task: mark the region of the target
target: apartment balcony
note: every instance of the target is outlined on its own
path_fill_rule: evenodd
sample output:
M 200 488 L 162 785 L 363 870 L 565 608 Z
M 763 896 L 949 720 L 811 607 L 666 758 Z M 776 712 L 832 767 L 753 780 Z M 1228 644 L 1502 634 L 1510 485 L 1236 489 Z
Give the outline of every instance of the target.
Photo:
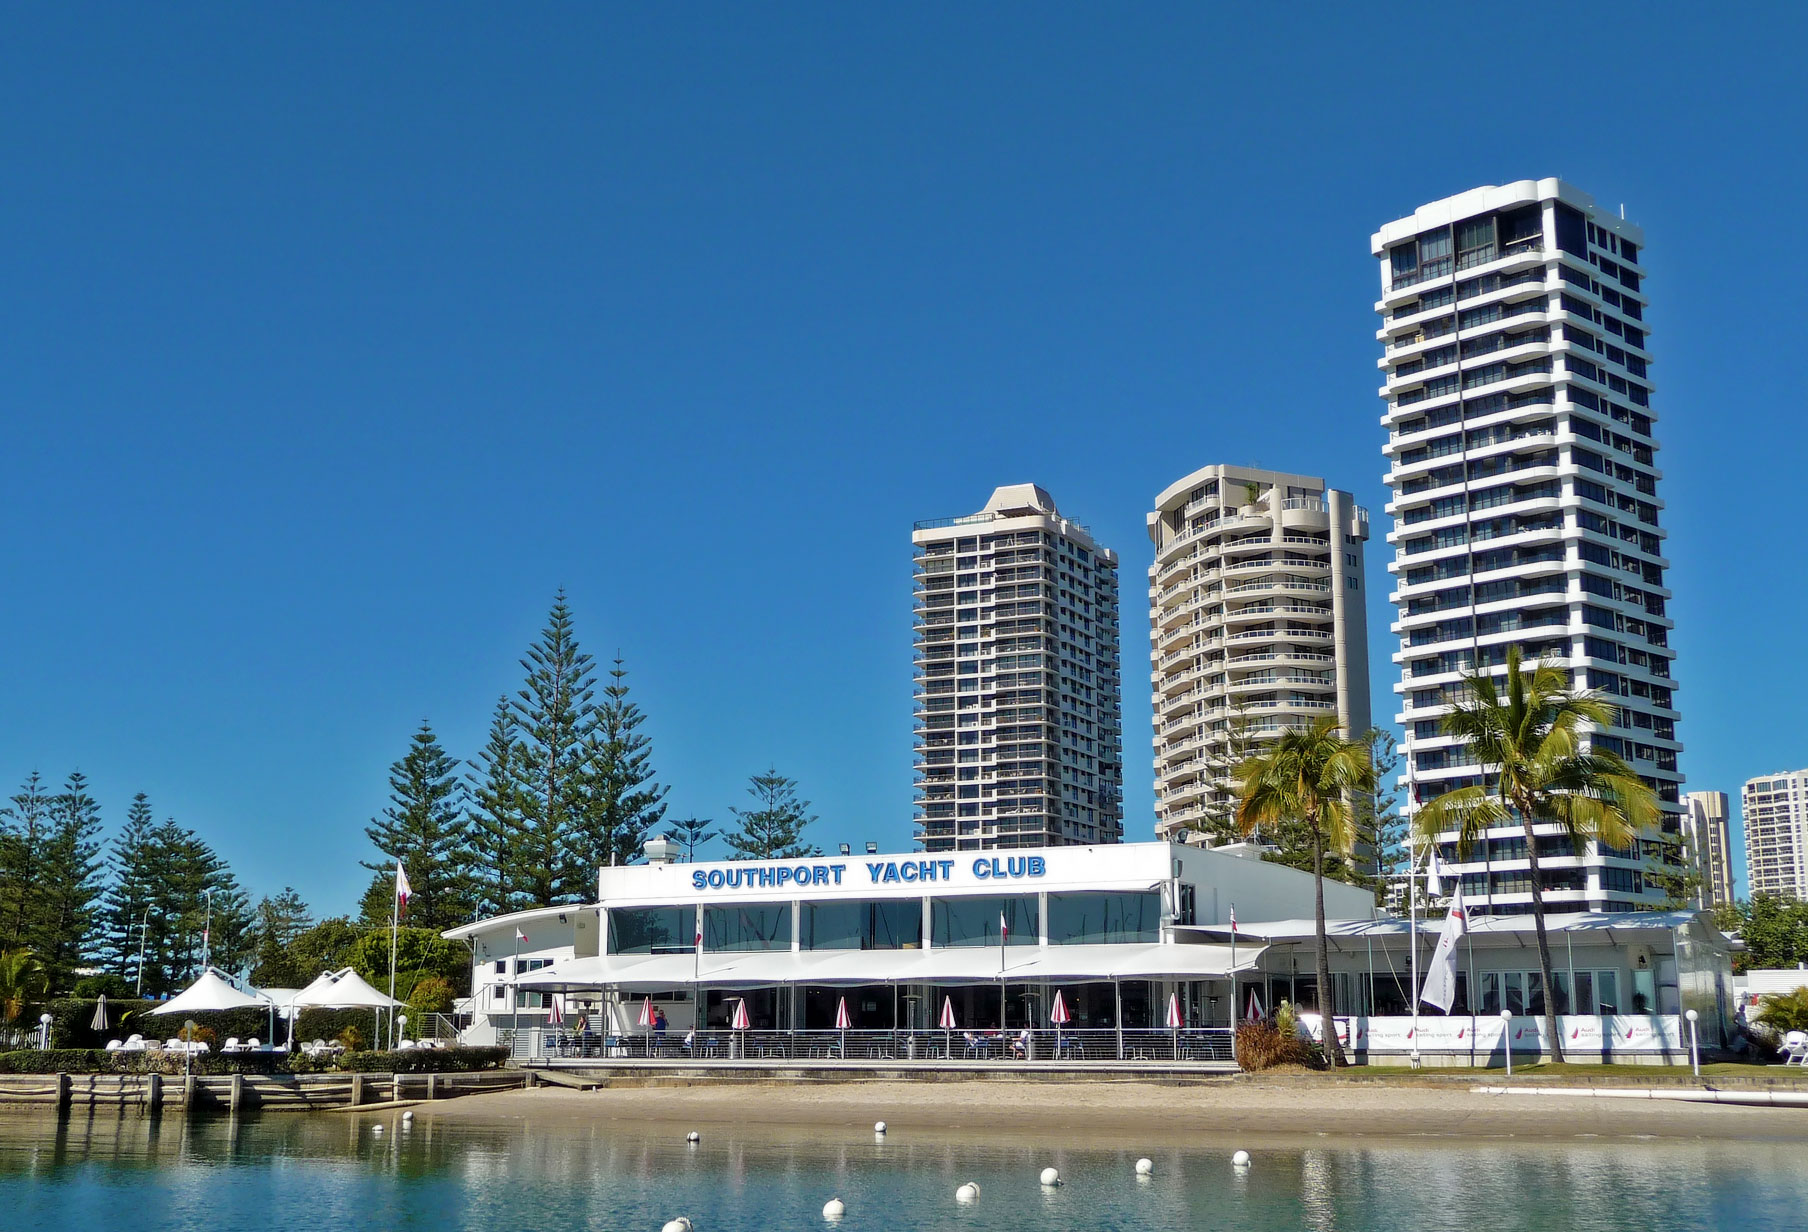
M 1227 666 L 1239 666 L 1266 663 L 1282 666 L 1298 663 L 1317 663 L 1334 664 L 1335 656 L 1328 654 L 1287 649 L 1283 650 L 1249 653 L 1230 657 L 1226 661 Z

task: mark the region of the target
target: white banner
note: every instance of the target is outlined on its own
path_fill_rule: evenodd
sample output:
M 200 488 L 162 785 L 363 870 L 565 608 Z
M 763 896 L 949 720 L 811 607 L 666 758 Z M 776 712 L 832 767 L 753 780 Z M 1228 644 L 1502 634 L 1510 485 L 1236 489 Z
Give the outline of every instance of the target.
M 1455 1052 L 1489 1053 L 1501 1049 L 1503 1022 L 1498 1016 L 1428 1015 L 1415 1020 L 1404 1016 L 1339 1019 L 1339 1035 L 1345 1046 L 1382 1052 Z M 1657 1016 L 1561 1016 L 1558 1021 L 1566 1052 L 1647 1053 L 1686 1050 L 1686 1034 L 1677 1015 Z M 1545 1021 L 1543 1017 L 1517 1016 L 1504 1026 L 1511 1034 L 1513 1052 L 1530 1054 L 1545 1051 Z M 1301 1016 L 1314 1039 L 1319 1038 L 1319 1024 L 1315 1016 Z M 1352 1029 L 1356 1042 L 1349 1043 Z

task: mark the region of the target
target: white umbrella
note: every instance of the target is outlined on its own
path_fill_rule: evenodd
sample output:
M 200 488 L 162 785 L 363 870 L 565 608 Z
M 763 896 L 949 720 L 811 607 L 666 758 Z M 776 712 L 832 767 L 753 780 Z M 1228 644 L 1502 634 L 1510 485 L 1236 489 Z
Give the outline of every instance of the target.
M 750 1019 L 746 1007 L 745 998 L 737 999 L 736 1007 L 733 1013 L 731 1024 L 732 1030 L 743 1031 L 750 1028 Z
M 91 1029 L 103 1032 L 107 1030 L 110 1025 L 105 994 L 98 995 L 95 1011 L 91 1021 Z
M 835 1019 L 835 1027 L 840 1033 L 840 1054 L 845 1060 L 846 1052 L 845 1031 L 851 1027 L 851 1018 L 846 1001 L 845 996 L 839 998 L 837 1011 Z
M 1058 988 L 1055 992 L 1049 1015 L 1051 1022 L 1056 1026 L 1056 1058 L 1060 1060 L 1061 1052 L 1061 1027 L 1071 1020 L 1071 1015 L 1065 1003 L 1062 991 Z

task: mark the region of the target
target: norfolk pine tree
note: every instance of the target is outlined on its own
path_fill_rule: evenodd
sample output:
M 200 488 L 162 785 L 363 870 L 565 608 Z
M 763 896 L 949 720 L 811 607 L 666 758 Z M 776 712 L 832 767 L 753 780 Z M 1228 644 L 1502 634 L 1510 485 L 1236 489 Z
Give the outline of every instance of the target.
M 254 911 L 253 940 L 255 960 L 250 975 L 251 983 L 260 986 L 303 988 L 318 972 L 306 972 L 291 949 L 298 939 L 315 926 L 308 905 L 292 887 L 285 887 L 281 893 L 261 899 Z
M 809 802 L 797 798 L 795 781 L 778 774 L 773 767 L 764 774 L 751 776 L 748 792 L 756 800 L 756 807 L 748 810 L 731 808 L 740 829 L 724 834 L 724 840 L 733 852 L 731 859 L 797 859 L 820 855 L 820 850 L 802 843 L 802 831 L 818 819 L 808 814 Z
M 472 848 L 474 910 L 481 915 L 504 915 L 529 905 L 519 888 L 516 872 L 518 852 L 523 842 L 524 824 L 520 799 L 522 791 L 518 769 L 519 737 L 511 704 L 506 696 L 498 700 L 486 744 L 472 766 L 469 784 L 473 807 L 469 834 Z
M 616 657 L 588 741 L 584 804 L 579 819 L 578 869 L 585 882 L 566 891 L 586 900 L 592 891 L 594 869 L 607 865 L 632 863 L 641 857 L 642 843 L 664 817 L 666 789 L 653 780 L 649 738 L 638 730 L 645 716 L 630 698 L 622 659 Z
M 83 964 L 98 921 L 97 903 L 103 890 L 99 805 L 89 792 L 85 776 L 76 771 L 69 776 L 63 791 L 53 798 L 51 813 L 52 824 L 42 859 L 38 889 L 42 897 L 42 933 L 31 945 L 51 976 L 53 990 L 65 989 L 75 969 Z
M 668 835 L 672 841 L 682 844 L 686 851 L 686 862 L 695 862 L 697 849 L 719 834 L 713 827 L 713 819 L 691 816 L 674 821 Z
M 157 887 L 152 879 L 149 861 L 155 827 L 153 809 L 146 793 L 135 794 L 124 827 L 115 838 L 109 855 L 110 881 L 100 908 L 100 954 L 107 968 L 123 977 L 136 980 L 141 924 L 149 931 L 149 915 L 157 910 L 155 895 Z
M 52 798 L 38 772 L 33 771 L 0 814 L 0 950 L 32 945 L 41 911 L 41 866 L 51 827 Z
M 521 662 L 528 675 L 513 707 L 521 738 L 516 765 L 524 826 L 516 852 L 518 887 L 525 906 L 549 906 L 586 899 L 594 867 L 585 868 L 573 845 L 581 842 L 590 740 L 596 723 L 592 659 L 578 647 L 566 598 L 562 589 L 556 596 L 545 630 Z
M 442 749 L 429 723 L 423 721 L 404 757 L 390 766 L 391 805 L 365 829 L 368 838 L 386 859 L 364 863 L 387 888 L 383 913 L 386 918 L 393 897 L 396 861 L 402 863 L 413 892 L 406 909 L 409 924 L 438 931 L 467 921 L 471 902 L 470 824 L 465 810 L 466 790 L 458 775 L 458 763 Z

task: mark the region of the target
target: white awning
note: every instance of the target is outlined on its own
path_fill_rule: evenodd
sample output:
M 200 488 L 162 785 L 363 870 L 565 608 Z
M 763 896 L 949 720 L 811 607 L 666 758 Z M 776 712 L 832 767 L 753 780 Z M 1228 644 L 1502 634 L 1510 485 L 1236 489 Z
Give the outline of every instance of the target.
M 736 988 L 787 985 L 945 984 L 1054 981 L 1089 979 L 1176 977 L 1186 979 L 1224 978 L 1232 974 L 1232 946 L 1146 943 L 1142 944 L 1007 947 L 1001 969 L 1000 953 L 994 946 L 890 951 L 779 951 L 705 955 L 700 966 L 693 955 L 606 955 L 566 960 L 519 977 L 514 986 L 530 990 L 567 991 L 613 987 L 630 990 L 688 987 Z M 1259 944 L 1235 947 L 1235 971 L 1252 969 L 1265 947 Z
M 323 974 L 291 998 L 288 1003 L 291 1008 L 400 1008 L 403 1003 L 393 999 L 371 986 L 349 966 L 337 972 Z
M 269 1008 L 273 1003 L 266 998 L 246 994 L 235 988 L 214 969 L 209 968 L 189 987 L 167 1002 L 150 1010 L 150 1014 L 159 1015 L 252 1008 Z

